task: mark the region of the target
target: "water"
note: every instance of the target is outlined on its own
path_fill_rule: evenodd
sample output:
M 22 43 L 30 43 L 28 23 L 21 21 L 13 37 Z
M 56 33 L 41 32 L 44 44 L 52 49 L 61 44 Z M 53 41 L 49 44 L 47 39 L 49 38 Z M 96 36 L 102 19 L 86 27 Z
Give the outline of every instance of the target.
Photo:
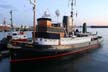
M 10 72 L 9 66 L 10 66 L 9 62 L 9 58 L 4 58 L 6 59 L 0 60 L 0 72 Z
M 30 65 L 24 64 L 26 65 L 21 65 L 18 67 L 17 67 L 15 72 L 17 71 L 20 72 L 108 72 L 108 31 L 107 33 L 108 29 L 106 28 L 107 29 L 103 28 L 93 28 L 91 29 L 91 28 L 87 30 L 95 33 L 97 31 L 99 35 L 102 35 L 104 39 L 103 44 L 104 45 L 100 48 L 93 51 L 89 53 L 87 53 L 81 56 L 79 56 L 73 59 L 66 59 L 63 61 L 56 62 L 56 61 L 51 62 L 45 61 L 47 62 L 41 62 L 43 63 L 39 62 L 33 63 L 32 65 L 28 64 Z M 9 59 L 3 59 L 0 63 L 0 72 L 8 72 L 12 70 L 10 70 Z M 29 35 L 30 38 L 30 32 L 26 33 Z M 1 33 L 0 34 L 0 38 L 2 38 Z

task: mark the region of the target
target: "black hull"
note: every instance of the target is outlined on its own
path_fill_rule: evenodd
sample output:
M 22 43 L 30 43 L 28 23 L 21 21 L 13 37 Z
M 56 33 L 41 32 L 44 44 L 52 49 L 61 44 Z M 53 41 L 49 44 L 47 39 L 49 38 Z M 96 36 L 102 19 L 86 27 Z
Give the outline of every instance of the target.
M 89 52 L 89 51 L 100 47 L 100 43 L 96 44 L 95 44 L 84 47 L 74 49 L 72 48 L 64 50 L 50 50 L 44 51 L 46 50 L 40 50 L 33 48 L 28 48 L 14 49 L 10 49 L 11 59 L 11 63 L 13 63 L 17 64 L 15 63 L 26 62 L 38 61 L 51 60 L 58 59 L 69 56 L 74 56 L 78 54 L 83 54 L 81 53 Z
M 1 58 L 4 58 L 9 56 L 9 49 L 7 48 L 7 44 L 0 44 L 0 52 Z
M 0 51 L 4 51 L 8 50 L 7 45 L 8 44 L 1 44 L 0 42 Z

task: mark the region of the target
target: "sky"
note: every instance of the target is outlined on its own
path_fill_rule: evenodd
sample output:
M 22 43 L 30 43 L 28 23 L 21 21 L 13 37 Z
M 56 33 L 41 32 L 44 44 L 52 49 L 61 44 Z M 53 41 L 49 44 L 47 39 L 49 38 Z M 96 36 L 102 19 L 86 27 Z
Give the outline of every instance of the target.
M 76 6 L 74 6 L 74 25 L 81 25 L 85 22 L 89 25 L 108 25 L 108 0 L 76 0 Z M 17 26 L 21 25 L 25 25 L 32 26 L 33 24 L 32 22 L 33 18 L 33 14 L 32 7 L 34 7 L 30 4 L 29 0 L 0 0 L 0 24 L 4 23 L 3 22 L 4 17 L 5 17 L 8 24 L 10 23 L 10 15 L 9 13 L 11 9 L 13 12 L 13 23 Z M 52 19 L 53 22 L 56 22 L 57 20 L 57 18 L 55 12 L 57 10 L 59 10 L 60 14 L 60 16 L 58 20 L 60 22 L 62 22 L 62 17 L 65 15 L 70 15 L 70 1 L 68 0 L 36 0 L 36 18 L 38 18 L 42 17 L 45 11 L 47 11 L 50 15 Z M 77 12 L 77 18 L 75 15 Z

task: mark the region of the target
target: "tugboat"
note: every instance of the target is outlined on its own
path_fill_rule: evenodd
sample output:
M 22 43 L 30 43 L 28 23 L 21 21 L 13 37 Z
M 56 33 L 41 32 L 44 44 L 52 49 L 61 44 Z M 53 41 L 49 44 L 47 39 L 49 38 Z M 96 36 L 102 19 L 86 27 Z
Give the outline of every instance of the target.
M 10 17 L 11 23 L 11 30 L 12 28 L 11 33 L 7 34 L 12 37 L 12 41 L 15 42 L 27 42 L 28 40 L 27 36 L 26 35 L 23 31 L 15 31 L 13 25 L 13 24 L 12 11 L 13 10 L 10 11 L 11 19 Z
M 18 31 L 20 32 L 13 32 L 10 34 L 8 35 L 12 36 L 12 41 L 15 42 L 27 42 L 28 40 L 28 39 L 26 35 L 23 31 Z
M 63 24 L 62 22 L 63 26 L 62 27 L 58 25 L 58 27 L 53 26 L 52 21 L 52 19 L 47 17 L 42 18 L 38 18 L 37 21 L 37 26 L 35 26 L 35 21 L 34 22 L 34 29 L 35 27 L 33 34 L 33 43 L 23 43 L 17 46 L 9 46 L 10 50 L 11 58 L 11 63 L 15 64 L 20 62 L 28 62 L 40 60 L 45 60 L 54 59 L 67 56 L 74 55 L 79 53 L 88 51 L 94 49 L 99 48 L 101 45 L 101 43 L 103 40 L 102 36 L 98 36 L 97 34 L 92 34 L 91 32 L 87 32 L 87 30 L 86 23 L 83 24 L 83 31 L 81 32 L 80 33 L 77 29 L 75 32 L 73 25 L 73 2 L 74 4 L 73 0 L 72 1 L 71 5 L 72 9 L 71 12 L 71 16 L 63 16 Z M 34 3 L 31 3 L 34 5 L 33 10 L 35 14 L 35 8 L 36 4 Z M 35 16 L 34 15 L 34 20 L 35 20 Z M 33 1 L 35 2 L 35 0 Z
M 9 56 L 9 48 L 7 46 L 9 45 L 7 44 L 11 42 L 13 45 L 19 44 L 17 43 L 28 42 L 28 39 L 25 33 L 21 31 L 15 31 L 13 26 L 13 22 L 12 19 L 13 21 L 12 16 L 12 11 L 10 11 L 11 19 L 10 18 L 11 22 L 11 32 L 8 32 L 7 36 L 6 36 L 1 40 L 0 41 L 0 48 L 1 54 L 4 58 L 4 56 Z M 6 21 L 5 18 L 3 23 L 5 24 L 3 25 L 6 25 Z

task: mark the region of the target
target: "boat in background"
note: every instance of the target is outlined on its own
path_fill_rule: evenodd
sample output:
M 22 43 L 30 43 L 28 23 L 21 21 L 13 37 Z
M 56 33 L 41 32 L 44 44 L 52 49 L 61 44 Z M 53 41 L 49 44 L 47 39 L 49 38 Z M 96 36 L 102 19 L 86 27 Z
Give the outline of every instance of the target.
M 27 36 L 24 31 L 15 31 L 14 27 L 13 26 L 13 21 L 12 16 L 13 18 L 12 14 L 12 10 L 10 11 L 11 19 L 10 17 L 11 23 L 11 33 L 10 33 L 7 35 L 13 38 L 11 39 L 13 43 L 14 42 L 27 42 L 28 40 Z
M 9 34 L 8 36 L 12 36 L 12 41 L 15 42 L 27 42 L 28 40 L 28 38 L 26 34 L 24 33 L 26 32 L 20 31 L 18 32 L 12 32 L 12 34 L 11 35 Z
M 13 45 L 16 45 L 20 43 L 28 42 L 28 38 L 24 31 L 18 31 L 14 30 L 13 23 L 12 15 L 12 11 L 10 11 L 11 19 L 10 18 L 11 22 L 11 29 L 10 33 L 9 31 L 7 35 L 6 33 L 4 37 L 1 41 L 0 39 L 0 51 L 3 57 L 5 56 L 9 56 L 9 48 L 7 46 L 9 45 L 7 44 L 11 42 Z M 4 25 L 6 25 L 6 21 L 4 17 L 4 23 L 3 21 Z M 5 33 L 5 32 L 4 31 L 4 33 Z
M 9 52 L 8 43 L 12 42 L 11 43 L 11 44 L 16 45 L 20 43 L 24 43 L 28 42 L 28 39 L 25 33 L 20 31 L 18 32 L 14 32 L 16 31 L 9 33 L 8 33 L 6 37 L 5 37 L 1 40 L 0 41 L 0 50 L 2 57 L 6 57 L 9 56 Z

